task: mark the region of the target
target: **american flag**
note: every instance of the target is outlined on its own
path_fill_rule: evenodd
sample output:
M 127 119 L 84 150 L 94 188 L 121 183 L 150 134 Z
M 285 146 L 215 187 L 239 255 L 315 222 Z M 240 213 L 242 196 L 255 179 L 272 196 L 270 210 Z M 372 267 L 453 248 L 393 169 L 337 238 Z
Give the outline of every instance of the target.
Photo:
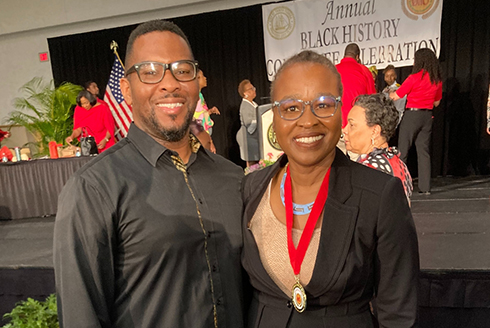
M 111 111 L 115 121 L 116 129 L 115 136 L 116 140 L 120 140 L 126 136 L 130 125 L 133 119 L 131 106 L 125 101 L 120 89 L 120 80 L 124 75 L 124 70 L 118 56 L 115 55 L 115 60 L 111 72 L 108 84 L 107 83 L 104 100 L 108 105 Z

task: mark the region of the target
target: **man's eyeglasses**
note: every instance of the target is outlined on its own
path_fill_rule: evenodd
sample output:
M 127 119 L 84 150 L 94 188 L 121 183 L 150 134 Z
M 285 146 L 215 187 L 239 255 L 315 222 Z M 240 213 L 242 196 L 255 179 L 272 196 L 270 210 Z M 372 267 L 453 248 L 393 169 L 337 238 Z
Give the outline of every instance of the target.
M 252 91 L 256 91 L 256 88 L 252 86 L 252 87 L 249 88 L 244 91 L 246 92 L 252 90 Z
M 341 100 L 341 96 L 336 98 L 329 96 L 322 96 L 310 101 L 305 101 L 298 99 L 286 99 L 279 101 L 275 101 L 272 106 L 277 108 L 280 115 L 282 119 L 290 121 L 298 119 L 303 115 L 306 106 L 309 105 L 314 115 L 320 118 L 327 118 L 333 116 L 336 112 L 338 105 Z
M 154 84 L 158 83 L 162 80 L 167 69 L 169 69 L 174 78 L 178 81 L 183 82 L 193 81 L 197 75 L 198 62 L 191 60 L 181 60 L 172 63 L 166 64 L 158 62 L 154 62 L 148 61 L 139 63 L 134 65 L 127 70 L 125 74 L 126 78 L 130 73 L 136 72 L 141 82 L 148 84 Z

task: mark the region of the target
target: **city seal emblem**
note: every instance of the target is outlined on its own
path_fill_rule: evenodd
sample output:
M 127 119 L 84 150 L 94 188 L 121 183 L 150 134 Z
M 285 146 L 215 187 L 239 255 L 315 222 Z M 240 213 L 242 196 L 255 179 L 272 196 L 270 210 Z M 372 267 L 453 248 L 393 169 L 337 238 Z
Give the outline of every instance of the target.
M 405 15 L 409 18 L 413 20 L 418 20 L 420 16 L 422 19 L 426 19 L 432 15 L 439 5 L 439 0 L 401 0 L 402 4 L 402 8 Z
M 280 146 L 277 141 L 276 134 L 271 123 L 267 131 L 267 138 L 270 145 L 273 149 L 281 151 L 282 150 Z
M 289 8 L 284 6 L 280 6 L 272 10 L 269 15 L 267 22 L 267 28 L 269 33 L 274 39 L 281 40 L 287 38 L 291 34 L 294 29 L 295 25 L 295 18 L 293 12 Z

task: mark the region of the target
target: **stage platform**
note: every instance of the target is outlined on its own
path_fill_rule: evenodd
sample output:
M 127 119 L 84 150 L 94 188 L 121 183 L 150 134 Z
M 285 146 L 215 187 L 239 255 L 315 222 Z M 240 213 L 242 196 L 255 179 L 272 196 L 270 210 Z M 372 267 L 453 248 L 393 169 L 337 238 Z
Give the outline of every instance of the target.
M 442 327 L 446 328 L 459 327 L 471 328 L 490 327 L 490 176 L 473 176 L 464 178 L 453 178 L 449 177 L 433 179 L 432 194 L 426 196 L 415 193 L 412 199 L 412 210 L 418 234 L 419 242 L 421 270 L 420 307 L 420 327 L 429 328 Z M 0 315 L 11 310 L 15 303 L 28 297 L 43 299 L 55 291 L 52 258 L 52 244 L 54 217 L 0 221 Z
M 419 302 L 420 308 L 420 327 L 458 327 L 471 328 L 490 327 L 490 177 L 473 176 L 464 178 L 443 178 L 433 179 L 432 193 L 428 196 L 415 194 L 412 199 L 412 211 L 416 226 L 419 240 L 421 275 L 421 285 Z

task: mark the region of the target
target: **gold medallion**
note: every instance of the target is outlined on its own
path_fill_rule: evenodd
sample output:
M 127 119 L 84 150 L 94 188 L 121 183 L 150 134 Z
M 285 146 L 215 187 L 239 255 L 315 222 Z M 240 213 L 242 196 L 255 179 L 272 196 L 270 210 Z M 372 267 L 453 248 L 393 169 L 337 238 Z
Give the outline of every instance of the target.
M 307 299 L 305 291 L 298 278 L 297 278 L 295 283 L 292 288 L 292 299 L 294 307 L 299 313 L 301 313 L 305 310 L 306 306 L 306 303 Z

